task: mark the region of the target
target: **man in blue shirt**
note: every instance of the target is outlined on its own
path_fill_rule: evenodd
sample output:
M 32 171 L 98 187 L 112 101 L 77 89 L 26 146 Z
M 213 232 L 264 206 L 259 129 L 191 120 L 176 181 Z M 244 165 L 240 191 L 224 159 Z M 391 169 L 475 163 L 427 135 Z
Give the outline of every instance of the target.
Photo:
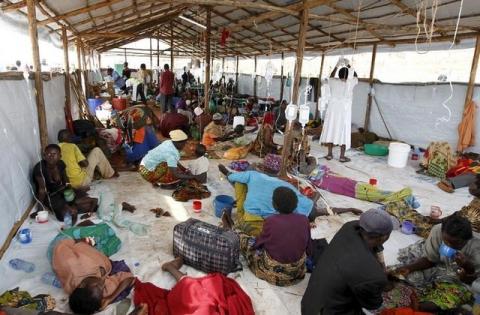
M 126 90 L 125 80 L 113 69 L 112 68 L 108 68 L 107 70 L 107 74 L 111 77 L 112 77 L 115 87 L 122 90 Z

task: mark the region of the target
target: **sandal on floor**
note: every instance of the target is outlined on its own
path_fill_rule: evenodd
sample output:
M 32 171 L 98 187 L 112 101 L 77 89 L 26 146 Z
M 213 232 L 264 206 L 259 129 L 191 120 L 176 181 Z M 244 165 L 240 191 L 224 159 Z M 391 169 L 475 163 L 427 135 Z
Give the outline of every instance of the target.
M 346 157 L 342 158 L 340 158 L 339 161 L 341 163 L 346 163 L 351 161 L 351 159 Z
M 445 192 L 449 193 L 453 193 L 454 191 L 453 187 L 452 187 L 443 181 L 439 181 L 441 182 L 437 183 L 437 187 L 438 187 Z
M 324 158 L 329 161 L 330 160 L 334 159 L 333 158 L 333 156 L 331 155 L 326 155 Z

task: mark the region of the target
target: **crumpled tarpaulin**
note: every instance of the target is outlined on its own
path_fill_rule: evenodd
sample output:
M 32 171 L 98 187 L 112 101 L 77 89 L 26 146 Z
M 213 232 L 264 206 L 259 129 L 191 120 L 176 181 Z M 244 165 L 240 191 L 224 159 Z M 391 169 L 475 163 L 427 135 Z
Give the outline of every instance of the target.
M 458 137 L 457 151 L 462 152 L 467 148 L 475 145 L 475 130 L 476 108 L 476 104 L 472 99 L 466 107 L 463 113 L 463 117 L 461 122 L 458 127 L 459 139 Z

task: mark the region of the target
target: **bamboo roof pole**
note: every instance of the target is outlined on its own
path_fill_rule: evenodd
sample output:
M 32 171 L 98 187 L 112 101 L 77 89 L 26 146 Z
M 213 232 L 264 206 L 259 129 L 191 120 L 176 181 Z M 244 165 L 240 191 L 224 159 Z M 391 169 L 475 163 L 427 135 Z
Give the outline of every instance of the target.
M 70 73 L 69 62 L 68 47 L 68 43 L 66 27 L 62 27 L 62 36 L 63 44 L 64 60 L 65 80 L 64 84 L 65 90 L 65 110 L 67 117 L 70 121 L 72 120 L 71 109 L 71 105 L 70 82 Z
M 293 86 L 293 90 L 291 100 L 292 103 L 297 103 L 299 96 L 299 92 L 303 60 L 305 43 L 306 32 L 308 24 L 308 10 L 305 6 L 300 13 L 300 26 L 298 38 L 298 43 L 296 55 L 296 62 L 294 79 Z M 289 121 L 287 125 L 284 137 L 284 144 L 282 152 L 282 162 L 279 176 L 283 177 L 287 176 L 287 170 L 288 166 L 289 158 L 291 154 L 292 134 L 292 130 L 293 124 Z M 307 0 L 303 0 L 303 4 L 306 4 Z
M 85 93 L 85 95 L 88 99 L 89 95 L 88 78 L 87 62 L 86 64 L 86 61 L 85 48 L 82 42 L 80 42 L 82 60 L 83 68 L 83 74 Z
M 283 101 L 284 89 L 284 52 L 282 52 L 281 55 L 281 72 L 280 77 L 281 75 L 280 82 L 281 86 L 280 87 L 280 101 Z
M 238 87 L 239 71 L 239 57 L 237 54 L 236 58 L 236 62 L 235 79 L 235 93 L 238 93 Z
M 127 60 L 127 50 L 128 49 L 124 48 L 124 61 L 126 64 Z
M 467 89 L 465 103 L 464 107 L 466 108 L 467 107 L 469 102 L 472 100 L 474 89 L 475 84 L 475 80 L 477 72 L 478 65 L 480 53 L 480 36 L 479 34 L 476 38 L 476 43 L 471 69 L 470 76 Z
M 257 98 L 257 56 L 254 56 L 254 73 L 253 90 L 254 98 Z
M 206 9 L 206 30 L 205 35 L 206 33 L 205 40 L 206 45 L 205 68 L 205 75 L 204 92 L 205 98 L 204 100 L 205 108 L 204 108 L 207 113 L 209 112 L 209 95 L 210 85 L 211 55 L 210 39 L 211 27 L 211 8 L 207 6 Z
M 159 50 L 160 44 L 159 46 L 160 40 L 160 35 L 158 31 L 157 33 L 157 67 L 160 67 L 160 48 Z
M 39 127 L 40 142 L 42 150 L 48 145 L 48 132 L 47 128 L 45 106 L 43 90 L 43 84 L 41 76 L 41 65 L 40 61 L 39 50 L 37 26 L 36 13 L 35 0 L 27 0 L 27 10 L 29 26 L 29 32 L 32 49 L 33 65 L 35 81 L 35 95 L 37 112 Z
M 317 85 L 317 107 L 315 112 L 314 119 L 317 120 L 318 118 L 320 101 L 321 93 L 321 86 L 322 74 L 324 65 L 325 53 L 322 53 L 322 55 L 320 69 Z
M 170 25 L 170 58 L 171 70 L 174 71 L 174 38 L 173 27 L 173 23 L 171 20 Z
M 77 62 L 77 67 L 76 71 L 77 77 L 77 82 L 81 82 L 82 65 L 81 58 L 81 47 L 80 40 L 78 37 L 76 40 Z
M 370 91 L 369 91 L 366 111 L 364 125 L 364 129 L 366 133 L 369 129 L 371 110 L 371 109 L 373 98 L 372 92 L 374 79 L 374 73 L 376 56 L 377 48 L 377 44 L 374 44 L 373 46 L 371 63 L 369 81 L 370 87 Z
M 149 42 L 150 46 L 149 49 L 150 65 L 150 69 L 154 68 L 153 67 L 153 59 L 152 52 L 153 54 L 152 49 L 152 39 L 150 35 Z

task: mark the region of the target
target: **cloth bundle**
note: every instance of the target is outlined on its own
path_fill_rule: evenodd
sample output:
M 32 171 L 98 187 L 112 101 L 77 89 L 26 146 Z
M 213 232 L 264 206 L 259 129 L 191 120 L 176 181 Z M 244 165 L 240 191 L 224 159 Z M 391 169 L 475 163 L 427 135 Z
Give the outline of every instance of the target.
M 244 171 L 248 169 L 250 165 L 250 164 L 248 161 L 244 160 L 237 160 L 239 161 L 235 161 L 231 162 L 230 167 L 232 170 L 237 171 Z
M 280 155 L 272 154 L 267 154 L 264 159 L 264 167 L 270 171 L 277 173 L 280 171 L 281 163 L 281 157 Z
M 211 194 L 206 185 L 202 185 L 197 180 L 192 179 L 183 183 L 176 188 L 172 195 L 172 196 L 176 201 L 185 202 L 192 199 L 204 199 L 210 197 Z

